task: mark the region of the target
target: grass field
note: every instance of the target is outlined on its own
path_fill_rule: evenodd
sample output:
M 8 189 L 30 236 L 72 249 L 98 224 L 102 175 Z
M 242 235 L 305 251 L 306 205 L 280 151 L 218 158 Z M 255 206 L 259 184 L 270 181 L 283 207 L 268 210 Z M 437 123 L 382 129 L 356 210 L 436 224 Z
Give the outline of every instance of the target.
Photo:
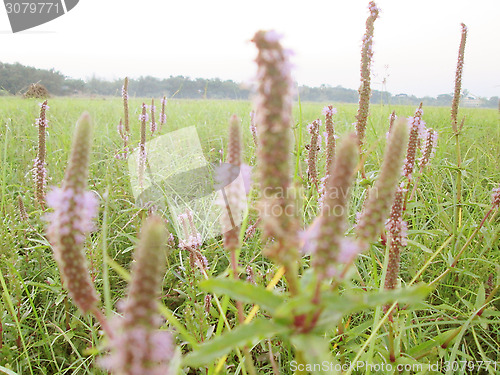
M 408 244 L 402 255 L 400 276 L 402 285 L 408 285 L 417 274 L 418 280 L 434 286 L 423 302 L 399 311 L 394 323 L 394 335 L 400 355 L 397 364 L 426 364 L 421 370 L 405 370 L 400 373 L 464 373 L 480 363 L 484 374 L 500 373 L 500 297 L 494 295 L 488 300 L 484 313 L 477 316 L 491 290 L 500 283 L 500 219 L 498 213 L 490 215 L 477 234 L 473 234 L 491 205 L 491 191 L 500 183 L 500 131 L 498 111 L 485 109 L 460 109 L 460 116 L 467 116 L 460 139 L 462 163 L 462 199 L 460 221 L 455 222 L 457 155 L 449 108 L 424 107 L 423 121 L 439 132 L 437 152 L 422 176 L 415 197 L 407 206 Z M 105 374 L 93 363 L 104 351 L 98 324 L 91 317 L 82 315 L 72 304 L 61 284 L 58 270 L 45 234 L 44 212 L 35 202 L 31 170 L 36 153 L 38 131 L 34 123 L 39 114 L 38 100 L 0 97 L 0 212 L 0 263 L 2 294 L 0 301 L 0 374 Z M 124 113 L 121 98 L 49 98 L 47 145 L 48 186 L 61 184 L 69 154 L 74 126 L 82 111 L 88 111 L 94 122 L 94 136 L 91 159 L 89 186 L 101 199 L 96 228 L 86 243 L 91 273 L 109 316 L 114 314 L 116 302 L 123 297 L 132 253 L 145 211 L 136 206 L 131 191 L 127 162 L 114 157 L 123 145 L 115 127 Z M 209 309 L 204 308 L 205 292 L 197 286 L 203 275 L 186 271 L 180 264 L 187 262 L 187 255 L 178 249 L 169 255 L 161 302 L 175 317 L 197 344 L 224 334 L 224 310 L 230 326 L 237 326 L 236 303 L 224 294 L 214 298 Z M 249 128 L 252 103 L 243 101 L 171 100 L 167 104 L 167 122 L 161 133 L 195 125 L 206 160 L 219 162 L 221 149 L 225 150 L 229 117 L 234 113 L 242 119 L 244 161 L 252 166 L 256 164 L 255 148 Z M 379 365 L 386 362 L 389 332 L 386 323 L 376 328 L 384 312 L 380 306 L 343 315 L 341 333 L 335 323 L 323 335 L 340 364 L 356 360 Z M 310 141 L 306 126 L 316 118 L 324 119 L 320 111 L 326 104 L 333 104 L 339 111 L 334 117 L 336 134 L 340 137 L 353 130 L 357 105 L 329 103 L 294 103 L 294 159 L 294 178 L 301 186 L 301 226 L 307 226 L 318 213 L 317 197 L 307 182 L 305 145 Z M 416 108 L 372 105 L 365 139 L 368 151 L 365 165 L 367 180 L 356 179 L 348 220 L 351 228 L 364 200 L 365 186 L 376 178 L 383 156 L 390 113 L 394 110 L 400 118 L 412 116 Z M 273 374 L 270 350 L 281 375 L 292 373 L 290 365 L 294 359 L 293 343 L 277 337 L 252 341 L 251 354 L 258 373 Z M 378 290 L 383 283 L 382 274 L 386 249 L 380 242 L 358 257 L 352 277 L 352 289 L 364 285 L 365 290 Z M 247 267 L 251 267 L 258 285 L 267 286 L 278 268 L 262 255 L 262 245 L 257 234 L 243 243 L 239 259 L 241 278 L 245 279 Z M 208 260 L 210 278 L 227 275 L 230 261 L 220 238 L 206 240 L 201 250 Z M 130 100 L 131 144 L 136 147 L 139 140 L 139 113 L 142 100 L 134 98 Z M 237 352 L 231 351 L 221 373 L 247 373 Z M 452 264 L 454 257 L 465 244 L 465 251 L 452 271 L 437 282 L 432 282 Z M 194 345 L 184 336 L 176 334 L 177 342 L 183 353 L 192 352 Z M 185 373 L 214 374 L 216 361 L 212 360 L 206 369 L 184 368 Z M 360 374 L 393 372 L 375 368 L 351 371 Z M 25 221 L 19 211 L 19 197 L 23 201 L 28 217 Z M 321 178 L 324 174 L 324 157 L 322 148 L 318 169 Z M 302 275 L 309 266 L 309 256 L 303 256 L 301 263 Z M 277 293 L 285 293 L 286 284 L 282 280 L 276 285 Z M 250 209 L 248 226 L 256 219 Z M 439 371 L 433 372 L 430 366 L 439 363 Z M 461 370 L 446 367 L 458 363 Z M 244 310 L 248 313 L 253 305 L 247 303 Z

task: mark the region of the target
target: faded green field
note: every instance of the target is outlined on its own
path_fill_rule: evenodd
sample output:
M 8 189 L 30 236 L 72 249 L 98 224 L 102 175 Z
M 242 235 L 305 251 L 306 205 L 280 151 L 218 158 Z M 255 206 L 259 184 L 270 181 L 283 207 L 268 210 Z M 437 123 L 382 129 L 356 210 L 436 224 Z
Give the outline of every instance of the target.
M 97 351 L 98 332 L 90 318 L 82 316 L 65 297 L 44 231 L 43 214 L 34 202 L 31 169 L 37 146 L 37 127 L 33 124 L 39 113 L 39 100 L 0 97 L 0 205 L 1 215 L 0 269 L 6 280 L 0 305 L 1 336 L 0 365 L 20 374 L 95 374 L 100 372 L 92 368 L 93 357 Z M 498 186 L 500 179 L 500 128 L 498 111 L 487 109 L 461 109 L 458 116 L 467 116 L 461 138 L 461 151 L 463 162 L 463 210 L 460 229 L 452 228 L 455 199 L 456 149 L 450 126 L 450 108 L 424 107 L 424 121 L 439 132 L 437 153 L 423 176 L 414 202 L 409 204 L 409 244 L 403 257 L 401 275 L 403 280 L 411 279 L 427 259 L 456 231 L 459 240 L 446 247 L 421 277 L 428 282 L 441 273 L 482 218 L 490 203 L 491 189 Z M 103 207 L 98 220 L 100 229 L 92 235 L 89 247 L 92 271 L 99 291 L 109 281 L 113 304 L 122 296 L 125 283 L 121 275 L 113 269 L 105 279 L 102 270 L 102 247 L 104 242 L 108 256 L 127 269 L 141 219 L 140 210 L 134 205 L 126 163 L 114 157 L 123 145 L 116 129 L 124 110 L 121 98 L 85 99 L 49 98 L 47 149 L 49 185 L 58 185 L 62 179 L 69 153 L 75 122 L 83 111 L 89 112 L 95 123 L 94 139 L 89 185 L 108 206 L 108 215 L 103 222 Z M 443 281 L 427 300 L 425 309 L 410 312 L 416 323 L 406 322 L 411 344 L 416 347 L 442 331 L 439 321 L 448 328 L 468 319 L 467 311 L 472 311 L 490 274 L 498 278 L 500 222 L 497 215 L 474 240 L 454 273 Z M 244 158 L 248 164 L 255 165 L 255 147 L 249 130 L 251 102 L 240 101 L 174 100 L 167 103 L 167 122 L 161 133 L 196 125 L 206 160 L 216 162 L 226 142 L 228 119 L 233 113 L 241 117 L 245 144 Z M 305 175 L 306 145 L 310 139 L 305 127 L 313 120 L 322 117 L 321 111 L 325 104 L 333 104 L 338 110 L 335 120 L 336 133 L 340 136 L 353 130 L 357 105 L 330 103 L 294 103 L 294 160 L 300 160 L 294 171 L 297 182 Z M 384 148 L 389 116 L 393 109 L 401 118 L 413 115 L 414 107 L 372 105 L 366 140 L 368 152 L 366 167 L 368 181 L 358 181 L 351 204 L 351 223 L 363 200 L 362 183 L 372 183 L 378 172 Z M 172 254 L 165 280 L 163 301 L 197 338 L 203 338 L 211 326 L 217 323 L 217 315 L 199 323 L 199 312 L 185 300 L 191 294 L 178 271 L 180 254 Z M 492 360 L 500 342 L 499 316 L 497 312 L 463 336 L 462 345 L 453 350 L 457 359 Z M 261 244 L 254 238 L 242 247 L 241 266 L 253 265 L 263 285 L 267 280 L 267 271 L 275 268 L 261 255 Z M 385 250 L 374 245 L 370 252 L 359 257 L 358 270 L 368 288 L 379 288 L 378 262 Z M 204 250 L 210 264 L 210 273 L 217 275 L 225 270 L 228 260 L 218 238 L 205 244 Z M 354 347 L 370 327 L 373 317 L 368 314 L 353 317 L 353 331 L 347 340 L 347 348 Z M 139 113 L 142 100 L 134 98 L 130 100 L 131 144 L 136 145 L 139 139 Z M 303 198 L 302 220 L 307 224 L 317 215 L 317 206 L 306 189 Z M 19 220 L 18 195 L 23 199 L 30 223 Z M 283 373 L 291 359 L 290 349 L 285 348 L 279 360 Z M 271 373 L 269 364 L 263 363 L 261 373 Z M 319 164 L 320 178 L 324 175 L 322 158 Z

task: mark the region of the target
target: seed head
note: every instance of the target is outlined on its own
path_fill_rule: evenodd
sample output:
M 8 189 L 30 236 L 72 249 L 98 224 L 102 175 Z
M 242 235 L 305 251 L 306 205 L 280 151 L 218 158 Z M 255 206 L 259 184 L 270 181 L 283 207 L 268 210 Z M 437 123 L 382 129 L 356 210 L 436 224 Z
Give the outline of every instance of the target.
M 152 214 L 147 220 L 142 229 L 139 244 L 134 255 L 135 262 L 132 267 L 131 278 L 126 301 L 122 305 L 123 317 L 119 318 L 114 321 L 115 334 L 110 341 L 111 354 L 100 361 L 101 366 L 111 371 L 115 374 L 138 375 L 157 375 L 170 374 L 170 361 L 174 354 L 174 346 L 172 338 L 169 332 L 156 330 L 161 322 L 158 312 L 158 297 L 161 290 L 166 254 L 165 250 L 168 234 L 160 217 Z
M 400 175 L 405 146 L 407 142 L 407 126 L 404 120 L 398 120 L 395 124 L 389 138 L 385 151 L 380 174 L 369 197 L 365 203 L 364 211 L 359 219 L 356 229 L 356 232 L 360 241 L 366 244 L 375 240 L 381 231 L 394 199 L 394 194 Z
M 289 265 L 294 264 L 298 258 L 297 248 L 298 244 L 298 224 L 294 202 L 290 197 L 290 144 L 292 99 L 291 94 L 292 87 L 291 70 L 289 60 L 290 52 L 281 47 L 279 34 L 273 31 L 260 31 L 255 34 L 253 41 L 258 49 L 257 64 L 258 94 L 256 100 L 256 121 L 258 128 L 259 145 L 258 150 L 258 166 L 260 189 L 265 193 L 260 202 L 260 207 L 263 225 L 263 234 L 265 238 L 274 238 L 274 244 L 266 250 L 267 255 L 282 264 Z
M 340 261 L 344 261 L 350 256 L 346 255 L 356 253 L 351 245 L 355 244 L 344 237 L 348 201 L 350 194 L 351 186 L 357 161 L 357 137 L 352 133 L 351 135 L 343 139 L 338 149 L 338 155 L 332 168 L 326 180 L 324 197 L 317 235 L 313 235 L 307 240 L 315 242 L 311 248 L 315 255 L 313 263 L 321 278 L 333 276 L 334 265 Z

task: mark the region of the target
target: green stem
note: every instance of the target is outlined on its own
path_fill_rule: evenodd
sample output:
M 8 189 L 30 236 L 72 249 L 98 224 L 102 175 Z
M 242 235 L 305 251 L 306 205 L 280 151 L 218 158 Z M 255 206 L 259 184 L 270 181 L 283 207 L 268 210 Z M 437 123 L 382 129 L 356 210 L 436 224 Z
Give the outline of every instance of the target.
M 456 131 L 455 136 L 456 149 L 457 157 L 457 169 L 456 192 L 456 196 L 454 226 L 457 231 L 461 226 L 461 220 L 462 210 L 461 206 L 462 198 L 462 169 L 461 171 L 462 165 L 461 157 L 460 144 L 459 137 L 460 133 Z M 457 242 L 459 237 L 456 237 Z

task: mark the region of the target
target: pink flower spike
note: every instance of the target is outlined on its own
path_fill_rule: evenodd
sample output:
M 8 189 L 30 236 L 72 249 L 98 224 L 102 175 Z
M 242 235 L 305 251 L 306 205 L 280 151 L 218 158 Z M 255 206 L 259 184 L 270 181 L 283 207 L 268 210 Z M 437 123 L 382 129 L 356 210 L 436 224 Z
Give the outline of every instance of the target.
M 337 113 L 337 109 L 332 107 L 333 106 L 325 106 L 322 111 L 322 114 L 326 116 L 332 116 L 336 114 Z

